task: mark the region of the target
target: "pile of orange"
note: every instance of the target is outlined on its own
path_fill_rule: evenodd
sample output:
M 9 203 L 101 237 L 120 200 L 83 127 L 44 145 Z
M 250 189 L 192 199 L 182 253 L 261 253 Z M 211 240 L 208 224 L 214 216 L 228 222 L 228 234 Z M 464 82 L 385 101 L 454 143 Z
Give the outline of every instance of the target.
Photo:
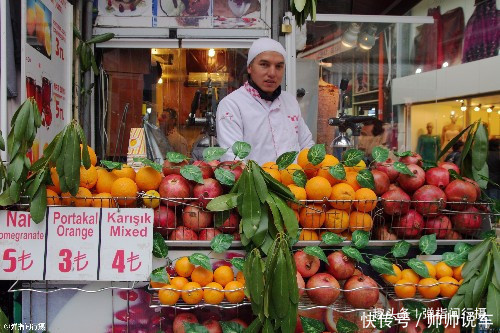
M 188 257 L 183 257 L 176 261 L 174 268 L 176 276 L 169 279 L 169 283 L 165 284 L 151 282 L 151 287 L 159 289 L 158 294 L 160 303 L 166 305 L 174 305 L 178 302 L 180 297 L 187 304 L 197 304 L 203 301 L 208 304 L 220 304 L 225 299 L 229 302 L 234 304 L 242 302 L 245 297 L 244 291 L 245 281 L 243 274 L 240 271 L 235 275 L 232 268 L 228 266 L 220 266 L 214 271 L 208 270 L 200 266 L 195 266 L 190 262 Z
M 57 171 L 55 167 L 51 168 L 51 175 L 52 185 L 47 186 L 47 201 L 48 205 L 60 205 L 82 207 L 115 207 L 117 204 L 123 207 L 133 207 L 136 201 L 137 191 L 147 191 L 150 204 L 149 207 L 154 208 L 159 205 L 159 200 L 151 200 L 152 197 L 160 197 L 157 191 L 162 179 L 162 174 L 151 167 L 147 166 L 140 168 L 137 172 L 131 167 L 124 164 L 120 170 L 116 170 L 108 171 L 102 167 L 96 166 L 97 160 L 96 154 L 92 148 L 88 147 L 91 162 L 91 166 L 87 169 L 83 166 L 80 166 L 80 180 L 79 189 L 76 195 L 74 196 L 67 192 L 61 193 L 59 178 Z
M 396 275 L 390 275 L 382 274 L 382 278 L 387 282 L 393 285 L 396 296 L 403 299 L 416 297 L 417 290 L 421 297 L 428 299 L 432 299 L 440 296 L 450 298 L 456 293 L 463 280 L 461 275 L 462 265 L 455 268 L 450 267 L 444 262 L 439 262 L 435 265 L 425 260 L 424 263 L 427 267 L 430 277 L 426 278 L 419 276 L 416 272 L 411 269 L 405 269 L 401 270 L 397 265 L 393 265 L 394 271 Z
M 280 170 L 275 162 L 266 162 L 261 167 L 274 178 L 289 188 L 298 201 L 307 201 L 307 206 L 290 204 L 295 211 L 302 229 L 299 240 L 318 240 L 323 232 L 333 232 L 347 237 L 356 230 L 371 231 L 373 222 L 370 212 L 377 206 L 377 196 L 373 190 L 361 187 L 356 179 L 358 172 L 366 168 L 364 161 L 359 162 L 355 167 L 345 167 L 346 178 L 342 180 L 334 178 L 329 172 L 329 168 L 338 164 L 339 160 L 332 155 L 326 154 L 323 160 L 317 165 L 312 165 L 307 156 L 310 149 L 306 148 L 299 152 L 296 163 L 291 164 L 287 168 Z M 307 181 L 304 188 L 300 187 L 293 181 L 293 173 L 299 170 L 307 175 Z

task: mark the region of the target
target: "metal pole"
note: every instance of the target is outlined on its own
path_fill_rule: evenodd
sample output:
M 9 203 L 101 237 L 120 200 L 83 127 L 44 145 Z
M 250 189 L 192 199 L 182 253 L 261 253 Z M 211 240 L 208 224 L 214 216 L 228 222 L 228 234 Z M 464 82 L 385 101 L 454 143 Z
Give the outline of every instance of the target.
M 73 71 L 74 75 L 73 96 L 73 119 L 79 119 L 79 113 L 80 93 L 79 95 L 80 87 L 80 62 L 79 57 L 76 53 L 73 59 Z M 74 26 L 81 31 L 83 0 L 78 0 L 78 2 L 75 6 L 74 15 Z M 80 41 L 76 38 L 74 40 L 73 51 L 76 51 L 77 45 Z
M 84 132 L 88 142 L 91 142 L 92 131 L 91 130 L 92 126 L 91 121 L 91 103 L 90 94 L 86 93 L 83 97 L 83 107 L 80 113 L 81 115 L 80 121 Z M 84 21 L 82 23 L 84 31 L 83 32 L 83 40 L 89 40 L 92 36 L 92 1 L 86 0 L 84 10 L 85 10 Z M 91 82 L 92 68 L 84 74 L 83 82 L 83 86 L 87 92 Z

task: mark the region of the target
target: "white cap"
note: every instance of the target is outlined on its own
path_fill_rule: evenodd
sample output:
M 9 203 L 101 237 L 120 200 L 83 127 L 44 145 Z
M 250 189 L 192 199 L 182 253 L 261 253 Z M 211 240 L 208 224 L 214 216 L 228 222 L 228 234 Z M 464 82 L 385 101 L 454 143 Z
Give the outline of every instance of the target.
M 270 38 L 261 38 L 255 41 L 254 41 L 248 52 L 247 66 L 249 66 L 253 59 L 261 53 L 268 51 L 272 51 L 280 53 L 286 59 L 286 52 L 283 46 L 277 41 Z

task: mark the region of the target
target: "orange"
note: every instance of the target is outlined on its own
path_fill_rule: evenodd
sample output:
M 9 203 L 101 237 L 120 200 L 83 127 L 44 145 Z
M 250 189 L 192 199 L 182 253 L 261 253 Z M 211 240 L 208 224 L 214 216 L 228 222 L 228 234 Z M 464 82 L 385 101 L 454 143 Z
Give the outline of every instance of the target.
M 279 170 L 278 169 L 278 165 L 274 162 L 267 162 L 262 165 L 263 170 L 265 171 L 275 179 L 280 182 L 281 182 L 281 174 Z
M 111 172 L 119 178 L 129 178 L 134 181 L 135 181 L 136 175 L 136 173 L 134 169 L 128 165 L 127 164 L 123 164 L 121 169 L 120 170 L 116 169 L 113 169 Z
M 238 272 L 236 276 L 236 281 L 237 281 L 244 285 L 246 284 L 246 282 L 243 272 L 239 271 Z
M 416 284 L 418 283 L 420 279 L 419 275 L 415 273 L 412 269 L 405 269 L 401 271 L 401 278 L 409 281 L 412 283 Z
M 436 276 L 436 269 L 433 264 L 428 261 L 423 261 L 423 262 L 426 266 L 428 270 L 430 277 L 435 278 Z
M 179 276 L 187 278 L 187 277 L 191 276 L 192 273 L 195 268 L 195 266 L 190 262 L 188 257 L 182 257 L 176 261 L 174 268 L 176 272 Z
M 267 162 L 266 162 L 261 166 L 264 170 L 268 171 L 265 169 L 272 169 L 277 170 L 279 169 L 277 164 L 275 162 L 271 161 Z
M 169 283 L 165 283 L 153 281 L 151 279 L 150 284 L 152 288 L 161 288 L 165 286 L 169 285 Z M 167 280 L 170 280 L 170 284 L 171 282 L 170 277 L 168 273 L 167 274 Z
M 203 297 L 206 303 L 211 304 L 218 304 L 222 302 L 224 298 L 224 293 L 222 292 L 223 288 L 219 283 L 215 282 L 210 282 L 204 289 L 204 295 Z M 216 289 L 218 290 L 213 290 Z M 217 291 L 220 290 L 222 291 Z
M 304 200 L 308 199 L 307 198 L 306 190 L 303 188 L 293 184 L 289 185 L 288 186 L 288 187 L 294 195 L 295 197 L 298 201 Z M 296 210 L 300 209 L 300 206 L 292 203 L 290 206 L 292 209 Z
M 96 168 L 92 165 L 87 169 L 86 170 L 84 166 L 80 166 L 80 186 L 89 189 L 93 188 L 97 182 L 98 178 L 98 174 Z
M 111 193 L 111 189 L 112 185 L 116 179 L 119 179 L 116 175 L 105 170 L 101 170 L 103 171 L 98 171 L 98 177 L 96 185 L 96 191 L 99 193 Z
M 453 277 L 453 269 L 444 262 L 438 262 L 435 267 L 436 271 L 436 278 L 439 279 L 445 276 Z
M 317 232 L 310 230 L 305 230 L 303 228 L 299 236 L 299 240 L 304 241 L 315 241 L 319 240 L 319 236 L 318 236 Z
M 299 221 L 301 226 L 305 228 L 320 228 L 324 224 L 326 217 L 324 210 L 322 205 L 317 204 L 313 204 L 302 208 L 299 214 Z
M 95 166 L 97 163 L 97 157 L 95 151 L 89 146 L 87 146 L 88 151 L 89 153 L 91 165 Z M 81 143 L 80 145 L 80 149 L 82 152 L 83 147 Z
M 181 291 L 184 286 L 189 282 L 185 277 L 177 276 L 171 279 L 170 280 L 170 284 L 177 290 Z
M 352 240 L 352 232 L 351 234 L 350 230 L 347 230 L 341 233 L 342 238 L 343 237 L 347 240 Z
M 61 201 L 58 194 L 54 191 L 48 188 L 46 189 L 47 201 L 47 205 L 61 205 Z
M 234 280 L 234 273 L 231 267 L 223 265 L 219 267 L 214 271 L 213 275 L 214 281 L 218 283 L 224 287 L 229 282 Z
M 349 228 L 352 233 L 356 230 L 360 230 L 369 231 L 372 229 L 373 223 L 372 217 L 369 214 L 355 211 L 352 211 L 349 217 Z
M 329 173 L 329 169 L 330 167 L 338 164 L 339 160 L 335 157 L 332 155 L 327 154 L 324 159 L 319 165 L 319 169 L 317 175 L 318 177 L 322 177 L 328 180 L 332 186 L 340 182 L 341 180 L 335 178 Z
M 394 284 L 400 280 L 402 280 L 402 274 L 401 270 L 398 265 L 393 264 L 393 269 L 396 275 L 382 274 L 381 277 L 386 281 L 389 283 Z
M 106 208 L 112 208 L 116 207 L 114 200 L 110 193 L 106 193 L 104 192 L 102 193 L 94 194 L 92 206 L 97 208 L 101 207 Z
M 287 168 L 280 171 L 281 178 L 281 182 L 285 185 L 295 184 L 293 180 L 293 173 L 298 170 L 302 170 L 302 168 L 297 164 L 292 164 L 287 167 Z
M 138 190 L 137 186 L 135 182 L 129 178 L 119 178 L 113 182 L 111 189 L 111 195 L 117 198 L 117 202 L 119 205 L 126 206 L 132 204 L 136 201 L 136 197 Z
M 73 205 L 77 207 L 90 207 L 92 204 L 93 200 L 91 192 L 87 189 L 83 187 L 79 187 L 79 189 L 76 195 L 77 196 L 71 196 L 70 192 L 65 192 L 61 194 L 62 204 L 68 206 Z
M 231 303 L 239 303 L 243 301 L 244 297 L 245 297 L 243 288 L 244 288 L 243 284 L 237 281 L 231 281 L 225 286 L 224 290 L 226 291 L 225 294 L 226 299 Z
M 354 202 L 354 205 L 358 211 L 367 213 L 371 211 L 376 207 L 377 203 L 377 196 L 373 190 L 366 188 L 360 188 L 362 189 L 358 189 L 355 193 L 355 200 L 360 200 Z
M 200 266 L 199 266 L 195 268 L 191 274 L 191 281 L 199 283 L 202 287 L 207 285 L 208 284 L 213 281 L 213 276 L 214 278 L 213 272 L 204 268 Z
M 135 181 L 140 191 L 157 190 L 161 182 L 162 178 L 162 174 L 153 168 L 149 166 L 144 166 L 139 169 L 136 174 Z
M 160 303 L 166 305 L 175 305 L 178 300 L 181 294 L 177 291 L 170 285 L 166 285 L 160 290 L 159 291 L 158 295 Z
M 340 183 L 333 186 L 331 191 L 330 200 L 348 200 L 344 201 L 334 202 L 330 201 L 330 205 L 334 208 L 338 209 L 349 210 L 351 207 L 352 202 L 350 201 L 355 199 L 355 190 L 348 184 L 344 183 Z
M 345 171 L 348 172 L 358 172 L 366 168 L 366 164 L 364 160 L 361 160 L 358 164 L 352 167 L 345 167 Z
M 186 304 L 196 304 L 200 302 L 202 300 L 204 292 L 201 288 L 200 284 L 196 282 L 187 282 L 182 289 L 182 298 Z
M 410 298 L 414 297 L 416 293 L 416 289 L 415 284 L 408 280 L 403 279 L 399 279 L 394 286 L 394 290 L 397 296 L 401 298 Z
M 462 278 L 462 274 L 461 274 L 464 264 L 461 265 L 453 268 L 453 277 L 458 281 L 460 281 Z
M 62 193 L 61 194 L 61 204 L 64 206 L 71 206 L 73 201 L 72 198 L 71 194 L 68 192 L 64 192 Z
M 349 227 L 349 213 L 343 210 L 331 209 L 326 212 L 326 217 L 324 227 L 330 231 L 336 233 L 341 233 Z
M 297 164 L 301 166 L 301 167 L 304 171 L 308 179 L 316 176 L 320 166 L 319 166 L 321 162 L 316 165 L 314 165 L 310 162 L 309 161 L 307 156 L 310 148 L 306 148 L 302 150 L 298 153 L 297 160 Z
M 46 187 L 52 190 L 58 194 L 62 194 L 61 193 L 59 178 L 57 172 L 56 167 L 52 167 L 50 170 L 51 179 L 53 184 Z
M 343 180 L 340 182 L 349 184 L 354 190 L 355 191 L 361 188 L 361 187 L 357 181 L 356 178 L 358 173 L 353 171 L 346 171 L 346 176 L 345 180 Z
M 306 182 L 305 189 L 307 195 L 307 199 L 312 200 L 321 200 L 329 198 L 332 190 L 332 188 L 328 180 L 322 177 L 317 177 L 317 176 L 310 179 Z
M 155 209 L 156 208 L 160 205 L 160 194 L 155 190 L 148 190 L 144 195 L 142 199 L 143 201 L 144 206 Z
M 437 280 L 433 278 L 425 278 L 420 280 L 417 287 L 419 292 L 424 298 L 429 299 L 436 298 L 440 293 L 440 285 L 439 285 Z
M 457 291 L 459 287 L 459 282 L 455 279 L 452 277 L 446 276 L 444 277 L 443 277 L 438 280 L 440 289 L 440 295 L 444 297 L 448 297 L 450 298 L 454 296 L 454 295 Z

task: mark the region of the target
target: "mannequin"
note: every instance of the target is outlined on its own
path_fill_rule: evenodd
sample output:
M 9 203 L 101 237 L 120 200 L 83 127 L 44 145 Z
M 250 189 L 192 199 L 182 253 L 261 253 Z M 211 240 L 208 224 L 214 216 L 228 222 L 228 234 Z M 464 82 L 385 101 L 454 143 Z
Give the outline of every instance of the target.
M 426 127 L 427 133 L 422 135 L 418 138 L 417 153 L 421 155 L 424 161 L 424 165 L 428 164 L 428 162 L 435 162 L 437 157 L 440 152 L 440 139 L 438 135 L 433 135 L 433 130 L 434 126 L 430 121 Z
M 456 123 L 458 118 L 456 115 L 452 114 L 450 117 L 451 123 L 448 124 L 444 126 L 442 130 L 441 143 L 441 147 L 443 148 L 457 135 L 462 131 L 462 126 L 461 126 Z

